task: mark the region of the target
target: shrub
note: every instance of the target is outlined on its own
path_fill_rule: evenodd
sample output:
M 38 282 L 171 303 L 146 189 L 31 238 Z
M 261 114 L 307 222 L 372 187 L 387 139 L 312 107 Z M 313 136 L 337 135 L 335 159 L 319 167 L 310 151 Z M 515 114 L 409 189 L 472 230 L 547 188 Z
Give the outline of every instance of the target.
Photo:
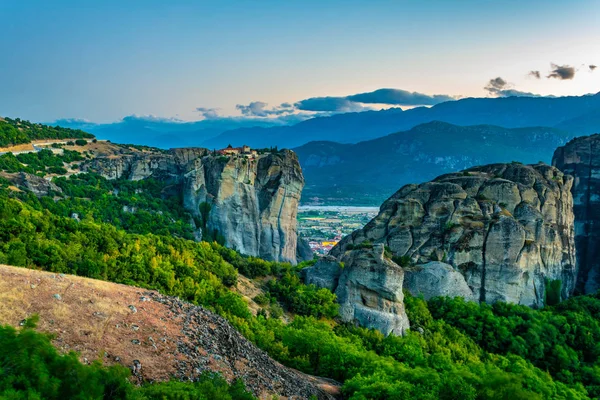
M 263 293 L 261 293 L 254 297 L 254 301 L 258 304 L 261 305 L 265 305 L 270 304 L 270 297 L 266 295 Z
M 398 265 L 404 268 L 410 267 L 410 266 L 414 265 L 414 264 L 410 256 L 406 255 L 402 255 L 404 256 L 394 256 L 392 257 L 392 261 L 396 263 Z

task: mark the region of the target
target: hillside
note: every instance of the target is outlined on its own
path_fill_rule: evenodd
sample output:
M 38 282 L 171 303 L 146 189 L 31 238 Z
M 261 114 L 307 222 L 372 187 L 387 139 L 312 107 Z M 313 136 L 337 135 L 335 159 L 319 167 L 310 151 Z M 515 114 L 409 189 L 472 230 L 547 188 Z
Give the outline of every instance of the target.
M 221 148 L 230 143 L 234 145 L 247 144 L 254 147 L 265 147 L 274 146 L 294 148 L 312 141 L 330 141 L 342 143 L 355 143 L 381 137 L 390 133 L 412 129 L 417 125 L 433 121 L 441 121 L 458 125 L 496 125 L 509 128 L 529 127 L 533 126 L 556 127 L 569 130 L 574 135 L 586 135 L 600 130 L 597 114 L 600 109 L 600 94 L 550 98 L 543 97 L 469 98 L 437 104 L 431 108 L 419 107 L 404 111 L 397 109 L 340 114 L 328 117 L 318 117 L 291 126 L 264 128 L 249 128 L 227 131 L 212 139 L 205 141 L 203 145 L 210 148 Z
M 330 398 L 319 386 L 320 384 L 335 394 L 335 384 L 313 378 L 287 368 L 276 362 L 241 336 L 234 328 L 221 317 L 205 309 L 153 291 L 68 275 L 51 273 L 0 265 L 0 324 L 19 326 L 20 322 L 34 314 L 40 315 L 38 329 L 55 335 L 53 342 L 62 352 L 77 351 L 83 363 L 88 364 L 99 358 L 107 365 L 120 364 L 130 368 L 140 365 L 133 377 L 139 382 L 166 381 L 173 377 L 183 380 L 193 379 L 205 371 L 218 372 L 229 381 L 240 378 L 255 395 L 262 398 L 275 394 L 289 398 L 306 398 L 313 396 L 322 399 Z
M 77 129 L 64 128 L 57 126 L 53 127 L 45 125 L 33 123 L 19 119 L 0 118 L 0 153 L 4 151 L 1 148 L 20 144 L 29 143 L 36 140 L 51 139 L 49 140 L 63 139 L 92 138 L 95 136 Z
M 464 127 L 436 121 L 420 125 L 408 131 L 395 133 L 376 139 L 355 144 L 343 144 L 328 142 L 313 142 L 294 149 L 299 157 L 307 183 L 305 189 L 303 199 L 308 202 L 315 197 L 326 199 L 326 203 L 378 205 L 398 188 L 406 184 L 430 180 L 436 176 L 478 165 L 518 160 L 523 163 L 550 162 L 555 148 L 566 143 L 573 136 L 568 132 L 552 128 L 536 127 L 508 129 L 489 125 L 468 126 Z

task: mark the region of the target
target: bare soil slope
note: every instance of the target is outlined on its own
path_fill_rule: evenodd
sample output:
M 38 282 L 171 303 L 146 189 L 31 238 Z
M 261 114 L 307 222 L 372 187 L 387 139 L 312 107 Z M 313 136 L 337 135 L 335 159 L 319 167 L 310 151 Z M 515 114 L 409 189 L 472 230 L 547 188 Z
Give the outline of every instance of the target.
M 193 378 L 206 370 L 219 372 L 227 379 L 242 378 L 249 389 L 263 399 L 275 394 L 285 398 L 307 398 L 314 396 L 320 399 L 326 399 L 340 392 L 336 383 L 308 376 L 279 364 L 244 338 L 223 318 L 205 309 L 155 292 L 133 287 L 73 276 L 0 265 L 0 323 L 16 326 L 34 313 L 40 315 L 39 330 L 55 334 L 54 344 L 63 351 L 77 351 L 82 361 L 88 363 L 100 358 L 107 364 L 119 363 L 132 368 L 136 359 L 141 365 L 141 370 L 133 376 L 140 382 L 145 381 L 166 380 L 174 377 L 185 380 Z

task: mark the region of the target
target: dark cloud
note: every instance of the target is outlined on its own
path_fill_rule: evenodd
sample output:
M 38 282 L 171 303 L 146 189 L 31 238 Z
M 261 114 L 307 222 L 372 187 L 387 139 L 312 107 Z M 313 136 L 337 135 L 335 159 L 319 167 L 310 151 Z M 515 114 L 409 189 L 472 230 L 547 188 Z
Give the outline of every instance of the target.
M 340 112 L 356 112 L 370 110 L 370 108 L 364 106 L 345 97 L 316 97 L 299 101 L 294 104 L 295 108 L 302 111 L 323 112 L 331 112 L 335 113 Z
M 530 71 L 528 75 L 529 76 L 533 77 L 537 79 L 541 79 L 541 75 L 540 71 L 536 70 L 534 71 Z
M 540 97 L 540 95 L 528 92 L 521 91 L 511 88 L 511 85 L 501 77 L 490 79 L 490 80 L 484 88 L 489 94 L 495 97 Z
M 407 106 L 432 105 L 457 99 L 447 95 L 430 95 L 397 89 L 389 89 L 385 88 L 369 92 L 356 94 L 343 97 L 315 97 L 302 100 L 292 103 L 286 102 L 274 107 L 268 107 L 268 104 L 260 101 L 253 101 L 247 105 L 237 104 L 236 108 L 243 116 L 254 117 L 266 117 L 296 115 L 300 112 L 309 112 L 313 115 L 329 115 L 337 113 L 369 111 L 375 109 L 369 104 L 382 104 L 394 106 L 406 105 Z
M 446 95 L 430 95 L 398 89 L 383 88 L 370 92 L 352 95 L 345 98 L 346 99 L 357 103 L 374 104 L 401 105 L 413 106 L 422 105 L 434 105 L 443 102 L 455 100 L 453 97 Z
M 495 90 L 501 90 L 505 88 L 508 84 L 503 78 L 499 77 L 491 79 L 490 80 L 486 86 L 486 90 L 490 91 Z
M 264 102 L 258 101 L 254 101 L 246 105 L 239 104 L 235 106 L 244 116 L 261 117 L 279 116 L 291 113 L 295 110 L 292 107 L 283 106 L 288 104 L 286 103 L 282 104 L 281 106 L 272 108 L 268 108 L 268 104 Z
M 596 65 L 589 65 L 589 69 L 590 71 L 594 71 L 597 67 Z
M 195 109 L 197 110 L 196 111 L 200 113 L 200 115 L 206 119 L 215 119 L 220 117 L 218 112 L 218 108 L 213 108 L 199 107 Z
M 560 66 L 556 64 L 551 64 L 552 69 L 547 77 L 548 78 L 553 78 L 561 80 L 570 80 L 574 78 L 575 74 L 575 68 L 571 66 L 565 65 Z

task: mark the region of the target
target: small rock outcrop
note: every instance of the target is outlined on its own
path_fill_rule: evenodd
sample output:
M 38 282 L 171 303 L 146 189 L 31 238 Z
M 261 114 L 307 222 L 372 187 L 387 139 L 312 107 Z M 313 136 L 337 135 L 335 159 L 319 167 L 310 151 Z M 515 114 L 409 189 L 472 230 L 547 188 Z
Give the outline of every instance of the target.
M 40 197 L 51 195 L 53 193 L 62 193 L 62 189 L 54 184 L 51 180 L 33 174 L 22 172 L 13 173 L 1 172 L 0 170 L 0 177 L 6 179 L 13 184 L 21 189 L 26 190 L 34 194 L 35 196 Z
M 442 262 L 434 261 L 425 264 L 411 267 L 405 269 L 404 288 L 409 291 L 412 295 L 417 297 L 421 296 L 426 300 L 436 296 L 461 297 L 468 301 L 478 301 L 478 297 L 467 284 L 463 275 L 451 265 Z
M 374 264 L 358 263 L 370 277 L 369 282 L 395 282 L 412 293 L 427 298 L 435 296 L 461 296 L 468 300 L 491 303 L 501 301 L 539 307 L 544 306 L 547 282 L 561 280 L 561 296 L 566 299 L 574 290 L 577 273 L 576 268 L 571 188 L 574 179 L 555 168 L 544 164 L 527 166 L 513 163 L 475 167 L 459 173 L 447 174 L 427 183 L 404 186 L 381 206 L 379 214 L 363 228 L 346 237 L 330 252 L 330 256 L 305 273 L 306 280 L 323 287 L 335 288 L 343 311 L 346 300 L 360 306 L 390 300 L 389 292 L 372 285 L 374 301 L 368 296 L 344 296 L 340 288 L 345 285 L 346 268 L 355 266 L 347 260 L 367 260 L 372 256 Z M 345 267 L 337 278 L 332 266 L 334 261 L 345 262 Z M 359 321 L 366 326 L 374 327 L 374 323 Z M 369 286 L 356 282 L 356 286 Z M 380 249 L 374 254 L 371 248 Z
M 306 256 L 306 251 L 298 252 L 297 210 L 304 183 L 302 172 L 296 154 L 288 150 L 263 154 L 223 156 L 201 148 L 171 149 L 166 152 L 141 152 L 108 157 L 98 157 L 83 166 L 84 170 L 94 171 L 109 179 L 120 179 L 139 180 L 151 177 L 172 186 L 182 197 L 184 207 L 195 216 L 203 221 L 204 228 L 213 235 L 224 238 L 226 245 L 248 255 L 256 256 L 269 260 L 296 263 L 299 255 Z
M 575 240 L 577 252 L 577 259 L 579 272 L 577 283 L 577 291 L 586 294 L 593 293 L 600 289 L 600 133 L 592 136 L 577 138 L 555 151 L 553 158 L 553 165 L 575 178 L 572 190 L 574 206 L 575 224 Z
M 340 306 L 340 316 L 343 321 L 356 323 L 362 326 L 376 329 L 387 335 L 392 334 L 401 335 L 409 329 L 409 322 L 405 310 L 403 300 L 403 287 L 404 273 L 403 269 L 385 257 L 383 244 L 346 252 L 339 263 L 334 257 L 326 258 L 312 267 L 303 270 L 305 282 L 327 288 L 335 293 Z

